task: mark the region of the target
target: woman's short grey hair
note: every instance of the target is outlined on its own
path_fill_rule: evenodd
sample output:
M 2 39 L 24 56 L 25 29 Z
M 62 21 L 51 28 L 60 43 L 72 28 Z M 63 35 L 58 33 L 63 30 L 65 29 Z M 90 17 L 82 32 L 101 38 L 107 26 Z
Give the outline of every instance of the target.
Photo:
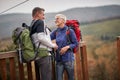
M 61 14 L 58 14 L 54 17 L 57 18 L 58 17 L 63 19 L 64 21 L 65 19 L 65 23 L 67 19 L 65 15 Z

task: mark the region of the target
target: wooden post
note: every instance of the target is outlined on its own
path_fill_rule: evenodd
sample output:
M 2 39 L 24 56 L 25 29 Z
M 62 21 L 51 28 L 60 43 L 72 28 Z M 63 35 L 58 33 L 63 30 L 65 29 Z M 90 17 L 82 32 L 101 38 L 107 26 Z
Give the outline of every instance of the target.
M 10 79 L 15 80 L 15 76 L 17 76 L 13 74 L 15 74 L 15 65 L 14 61 L 16 61 L 12 58 L 16 57 L 16 54 L 15 53 L 11 51 L 12 52 L 1 52 L 0 55 L 0 69 L 1 67 L 0 71 L 1 69 L 1 74 L 2 80 L 7 80 L 7 71 L 8 73 L 7 69 L 6 60 L 9 59 L 10 61 Z
M 6 64 L 6 60 L 4 59 L 0 59 L 0 67 L 1 65 L 0 69 L 1 68 L 2 80 L 7 80 L 7 73 Z
M 22 62 L 21 64 L 18 58 L 18 62 L 19 72 L 19 76 L 20 80 L 24 80 L 24 68 Z
M 10 61 L 10 74 L 11 78 L 10 76 L 11 80 L 16 80 L 16 70 L 15 65 L 15 61 L 14 57 L 13 57 L 9 59 Z
M 87 56 L 86 47 L 85 42 L 81 42 L 80 49 L 81 54 L 82 66 L 82 72 L 83 78 L 82 76 L 83 80 L 89 80 L 88 71 Z
M 118 36 L 117 39 L 117 51 L 118 57 L 118 61 L 119 73 L 119 77 L 120 75 L 120 36 Z
M 68 80 L 68 77 L 66 69 L 64 72 L 63 80 Z
M 82 76 L 80 75 L 82 75 L 82 71 L 80 70 L 82 70 L 81 65 L 81 58 L 80 53 L 81 55 L 80 51 L 80 47 L 77 53 L 75 53 L 75 60 L 76 64 L 75 68 L 76 66 L 75 73 L 77 75 L 74 75 L 78 77 L 75 77 L 75 80 L 82 80 Z M 79 47 L 81 45 L 80 43 Z
M 28 64 L 27 62 L 27 68 L 28 76 L 28 80 L 33 80 L 32 71 L 32 66 L 30 61 Z
M 1 74 L 0 75 L 2 80 L 7 80 L 8 79 L 7 74 L 10 74 L 10 80 L 25 80 L 25 75 L 26 71 L 25 73 L 24 68 L 25 68 L 27 67 L 22 64 L 24 63 L 20 63 L 18 56 L 16 52 L 14 51 L 9 51 L 11 52 L 6 52 L 0 53 L 0 72 Z M 31 63 L 25 63 L 23 64 L 27 64 L 28 79 L 26 80 L 33 80 L 32 69 Z M 8 59 L 9 61 L 9 66 L 6 65 L 7 61 Z M 8 67 L 10 70 L 10 72 L 8 71 L 7 70 Z M 17 74 L 15 73 L 20 73 L 19 74 L 17 78 Z M 18 68 L 16 65 L 16 63 L 18 63 Z M 16 58 L 19 60 L 16 61 L 15 57 Z M 16 71 L 16 67 L 18 70 L 18 72 Z M 41 80 L 37 78 L 38 79 L 33 79 L 36 80 Z

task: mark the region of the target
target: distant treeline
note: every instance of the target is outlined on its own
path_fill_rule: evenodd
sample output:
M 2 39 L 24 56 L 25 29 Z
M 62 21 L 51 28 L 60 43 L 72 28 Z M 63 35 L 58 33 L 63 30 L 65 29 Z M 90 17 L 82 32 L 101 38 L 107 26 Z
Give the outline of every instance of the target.
M 81 25 L 92 24 L 93 23 L 97 23 L 110 20 L 119 19 L 120 19 L 120 16 L 116 17 L 114 17 L 102 19 L 93 21 L 85 22 L 81 22 L 79 21 Z

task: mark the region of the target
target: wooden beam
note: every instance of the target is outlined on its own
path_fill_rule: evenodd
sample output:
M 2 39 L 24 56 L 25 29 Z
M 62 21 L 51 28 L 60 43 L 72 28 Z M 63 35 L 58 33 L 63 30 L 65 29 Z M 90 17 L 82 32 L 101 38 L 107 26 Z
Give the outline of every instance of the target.
M 9 52 L 4 52 L 0 53 L 0 59 L 10 58 L 13 57 L 17 57 L 17 55 L 16 51 L 11 51 Z
M 118 61 L 119 73 L 119 77 L 120 75 L 120 36 L 118 36 L 117 39 L 117 49 Z
M 79 50 L 75 55 L 76 59 L 75 57 L 76 61 L 76 67 L 75 65 L 76 69 L 75 75 L 76 73 L 77 75 L 77 77 L 76 76 L 75 79 L 76 80 L 76 78 L 79 80 L 82 80 L 82 75 L 81 77 L 82 73 L 81 62 L 81 55 L 80 51 L 80 47 L 79 45 Z M 81 44 L 80 43 L 80 45 L 81 45 Z
M 28 76 L 28 80 L 33 80 L 32 71 L 32 66 L 30 61 L 28 64 L 27 62 L 27 68 Z
M 6 59 L 0 59 L 0 66 L 1 70 L 2 80 L 7 80 L 7 74 L 6 63 Z
M 24 67 L 22 62 L 21 64 L 18 58 L 18 62 L 19 72 L 19 78 L 20 80 L 24 80 L 25 76 L 24 75 Z
M 86 47 L 85 42 L 81 43 L 80 51 L 81 51 L 82 66 L 82 70 L 83 80 L 89 80 L 88 71 L 87 56 Z
M 16 80 L 16 72 L 15 63 L 15 59 L 13 58 L 8 59 L 10 60 L 10 79 L 12 80 Z

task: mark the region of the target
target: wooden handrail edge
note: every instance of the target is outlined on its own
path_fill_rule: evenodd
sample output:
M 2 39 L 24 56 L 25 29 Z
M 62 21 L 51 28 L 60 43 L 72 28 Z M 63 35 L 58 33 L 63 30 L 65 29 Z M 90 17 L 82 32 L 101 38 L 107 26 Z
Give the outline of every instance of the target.
M 82 42 L 79 42 L 80 47 L 86 46 L 86 42 L 84 41 L 80 41 Z
M 16 51 L 10 51 L 8 52 L 4 52 L 0 53 L 0 59 L 4 59 L 13 57 L 17 57 L 17 55 Z
M 117 36 L 117 39 L 120 39 L 120 36 Z

